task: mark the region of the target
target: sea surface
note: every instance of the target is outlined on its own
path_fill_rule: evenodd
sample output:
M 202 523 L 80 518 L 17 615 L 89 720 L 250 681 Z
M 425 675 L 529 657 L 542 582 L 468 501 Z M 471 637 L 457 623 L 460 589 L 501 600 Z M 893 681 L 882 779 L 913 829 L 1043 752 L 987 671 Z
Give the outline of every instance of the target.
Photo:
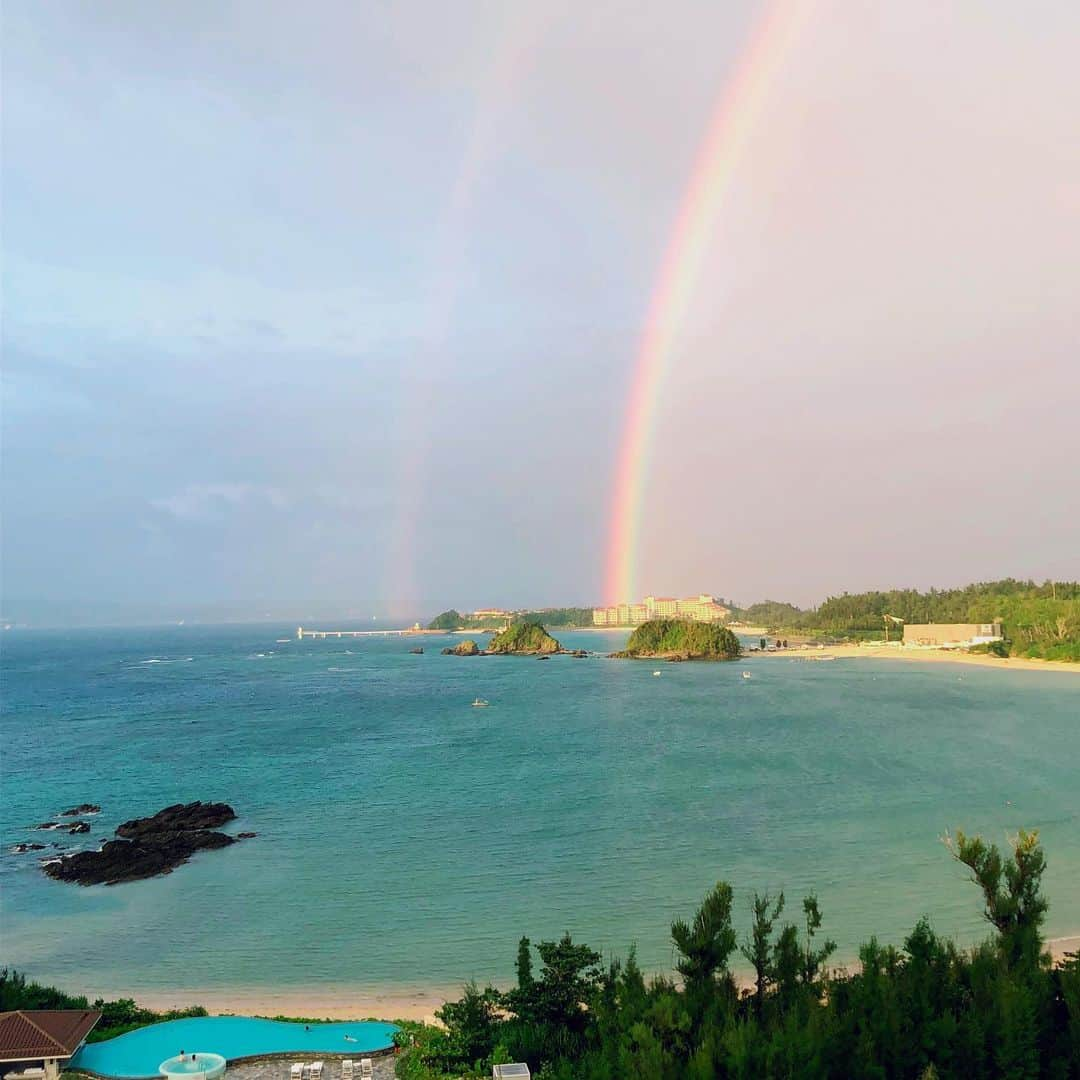
M 668 970 L 673 960 L 667 928 L 721 878 L 735 885 L 739 934 L 747 931 L 752 890 L 784 891 L 796 921 L 804 893 L 815 891 L 842 959 L 872 934 L 899 944 L 921 914 L 965 944 L 985 935 L 979 894 L 940 842 L 945 831 L 960 827 L 1001 843 L 1019 827 L 1039 828 L 1047 850 L 1048 936 L 1080 933 L 1080 678 L 1066 674 L 865 660 L 812 663 L 769 657 L 724 664 L 660 664 L 602 659 L 440 656 L 453 637 L 296 641 L 294 626 L 8 633 L 3 636 L 0 750 L 0 961 L 73 990 L 108 993 L 216 988 L 364 987 L 384 989 L 451 986 L 469 978 L 511 981 L 517 940 L 571 934 L 610 955 L 634 945 L 647 970 Z M 94 848 L 123 820 L 193 799 L 229 801 L 240 815 L 230 831 L 253 830 L 258 838 L 198 856 L 166 877 L 112 887 L 83 888 L 47 880 L 35 855 L 9 852 L 21 840 Z M 103 806 L 86 837 L 37 832 L 30 828 L 83 801 Z M 607 652 L 623 644 L 622 633 L 558 633 L 565 646 Z

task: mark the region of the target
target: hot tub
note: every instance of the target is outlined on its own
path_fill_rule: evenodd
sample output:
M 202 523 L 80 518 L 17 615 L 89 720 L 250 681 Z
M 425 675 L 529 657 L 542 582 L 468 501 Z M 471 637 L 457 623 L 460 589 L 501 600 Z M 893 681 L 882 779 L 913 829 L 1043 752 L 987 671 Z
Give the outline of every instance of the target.
M 170 1080 L 218 1080 L 226 1070 L 226 1059 L 219 1054 L 201 1052 L 190 1054 L 184 1054 L 168 1059 L 160 1064 L 159 1073 Z

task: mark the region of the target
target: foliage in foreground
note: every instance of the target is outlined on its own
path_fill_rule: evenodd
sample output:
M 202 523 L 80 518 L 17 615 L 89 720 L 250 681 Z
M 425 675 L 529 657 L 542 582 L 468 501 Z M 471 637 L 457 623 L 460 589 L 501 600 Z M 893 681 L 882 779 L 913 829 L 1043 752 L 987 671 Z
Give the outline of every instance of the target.
M 741 650 L 738 639 L 734 633 L 723 626 L 680 619 L 659 619 L 646 622 L 634 629 L 621 656 L 630 658 L 664 656 L 676 656 L 688 659 L 733 659 L 739 657 Z
M 1073 954 L 1055 970 L 1042 950 L 1040 931 L 1047 907 L 1039 889 L 1046 862 L 1036 833 L 1020 833 L 1005 856 L 993 845 L 959 834 L 948 845 L 982 891 L 985 915 L 995 934 L 983 944 L 966 952 L 938 936 L 924 917 L 898 949 L 872 939 L 860 949 L 857 972 L 829 972 L 825 966 L 835 946 L 821 935 L 822 917 L 813 895 L 803 901 L 799 923 L 783 922 L 785 898 L 756 895 L 751 906 L 752 932 L 740 942 L 734 927 L 732 888 L 722 881 L 710 892 L 691 921 L 676 920 L 671 928 L 680 982 L 663 977 L 646 979 L 633 956 L 602 966 L 599 954 L 567 937 L 536 946 L 541 968 L 534 974 L 532 945 L 524 937 L 518 945 L 517 985 L 508 992 L 468 985 L 461 1001 L 447 1004 L 438 1014 L 445 1029 L 410 1024 L 401 1034 L 397 1075 L 405 1080 L 491 1076 L 491 1064 L 524 1059 L 541 1080 L 662 1080 L 776 1077 L 839 1078 L 1080 1078 L 1080 956 Z M 752 987 L 739 991 L 729 963 L 740 951 L 755 971 Z
M 0 1012 L 22 1009 L 28 1010 L 51 1009 L 94 1009 L 102 1011 L 102 1018 L 88 1037 L 87 1042 L 99 1042 L 147 1025 L 161 1021 L 209 1015 L 204 1007 L 194 1006 L 185 1009 L 158 1012 L 138 1006 L 132 998 L 109 1001 L 99 998 L 91 1003 L 85 996 L 72 996 L 54 988 L 27 981 L 25 975 L 4 967 L 0 972 Z

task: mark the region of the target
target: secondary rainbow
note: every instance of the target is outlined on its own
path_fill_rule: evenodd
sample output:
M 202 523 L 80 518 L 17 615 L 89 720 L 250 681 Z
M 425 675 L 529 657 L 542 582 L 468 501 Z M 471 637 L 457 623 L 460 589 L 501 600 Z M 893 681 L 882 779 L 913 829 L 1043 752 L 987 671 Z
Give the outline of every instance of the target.
M 771 86 L 802 23 L 808 3 L 804 0 L 777 0 L 766 8 L 713 110 L 672 229 L 655 282 L 636 359 L 619 453 L 611 511 L 604 594 L 610 604 L 637 598 L 642 515 L 660 393 L 712 234 L 712 227 L 741 162 Z

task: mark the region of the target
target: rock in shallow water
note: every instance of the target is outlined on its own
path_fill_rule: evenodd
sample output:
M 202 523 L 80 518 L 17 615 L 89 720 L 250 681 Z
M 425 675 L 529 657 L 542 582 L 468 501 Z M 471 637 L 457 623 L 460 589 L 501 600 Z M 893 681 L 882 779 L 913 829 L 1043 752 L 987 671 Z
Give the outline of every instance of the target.
M 54 879 L 85 885 L 118 883 L 146 878 L 170 872 L 200 850 L 221 848 L 235 843 L 237 838 L 212 830 L 237 816 L 228 804 L 195 802 L 170 806 L 150 817 L 128 820 L 116 830 L 121 839 L 106 841 L 99 851 L 82 851 L 44 865 L 44 872 Z
M 210 803 L 195 802 L 187 804 L 173 804 L 150 817 L 133 819 L 125 822 L 116 829 L 116 834 L 122 838 L 132 839 L 175 831 L 215 829 L 234 819 L 236 815 L 232 807 L 225 803 Z

